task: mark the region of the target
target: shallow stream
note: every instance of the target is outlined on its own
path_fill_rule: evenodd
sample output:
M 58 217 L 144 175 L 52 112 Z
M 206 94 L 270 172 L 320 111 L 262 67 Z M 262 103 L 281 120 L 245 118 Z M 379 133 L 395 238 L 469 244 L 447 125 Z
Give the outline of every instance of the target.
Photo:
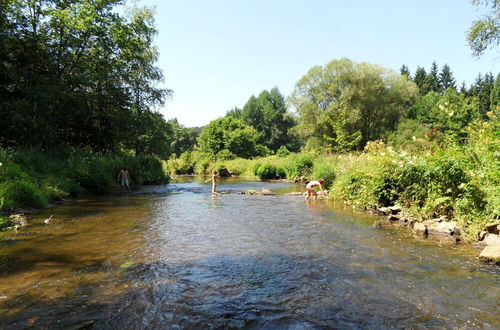
M 499 328 L 500 268 L 479 263 L 476 250 L 468 246 L 441 245 L 415 236 L 407 230 L 388 230 L 373 226 L 376 217 L 352 211 L 322 200 L 305 202 L 302 196 L 288 196 L 283 193 L 304 189 L 299 186 L 281 182 L 261 182 L 238 179 L 225 180 L 217 189 L 228 193 L 215 197 L 208 195 L 211 185 L 202 183 L 205 178 L 189 178 L 169 185 L 144 187 L 130 194 L 82 199 L 47 209 L 31 218 L 32 226 L 16 231 L 4 232 L 0 245 L 0 328 L 10 329 L 37 328 L 145 329 L 238 328 L 295 329 L 340 328 Z M 242 195 L 238 191 L 269 189 L 279 194 L 274 196 Z M 42 222 L 52 214 L 54 219 L 48 226 Z

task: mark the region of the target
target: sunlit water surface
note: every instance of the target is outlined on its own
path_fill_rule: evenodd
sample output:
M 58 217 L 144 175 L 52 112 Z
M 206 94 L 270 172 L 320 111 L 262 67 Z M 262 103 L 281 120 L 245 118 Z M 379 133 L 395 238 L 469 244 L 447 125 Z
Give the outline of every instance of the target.
M 500 271 L 498 267 L 480 264 L 476 257 L 478 252 L 467 246 L 440 245 L 417 237 L 405 230 L 387 230 L 373 226 L 375 217 L 343 209 L 325 201 L 305 202 L 301 196 L 288 196 L 282 194 L 304 188 L 281 182 L 259 182 L 240 179 L 225 180 L 218 190 L 227 193 L 217 197 L 209 196 L 210 184 L 201 183 L 206 178 L 189 178 L 170 185 L 144 187 L 131 194 L 79 200 L 48 209 L 32 218 L 32 225 L 16 232 L 4 232 L 0 247 L 0 327 L 9 329 L 36 328 L 91 328 L 95 329 L 242 328 L 292 329 L 341 328 L 499 328 Z M 238 193 L 264 188 L 277 192 L 276 196 L 244 195 Z M 50 225 L 43 224 L 43 220 L 53 214 L 53 221 Z

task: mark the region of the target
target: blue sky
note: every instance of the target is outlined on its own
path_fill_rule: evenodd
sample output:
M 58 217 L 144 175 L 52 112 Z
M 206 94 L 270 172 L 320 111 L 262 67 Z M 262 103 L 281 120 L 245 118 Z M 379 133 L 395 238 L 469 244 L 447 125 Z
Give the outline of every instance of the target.
M 446 63 L 450 66 L 458 83 L 464 80 L 468 84 L 472 83 L 479 72 L 500 72 L 500 49 L 490 50 L 479 59 L 474 59 L 466 43 L 466 31 L 474 20 L 486 12 L 479 10 L 467 0 L 427 0 L 411 1 L 391 0 L 377 1 L 361 0 L 355 1 L 235 0 L 140 0 L 137 5 L 156 6 L 156 26 L 159 32 L 156 41 L 160 54 L 159 65 L 165 75 L 164 86 L 174 90 L 173 96 L 160 111 L 167 119 L 177 118 L 181 124 L 188 126 L 202 126 L 219 117 L 235 106 L 242 107 L 251 95 L 276 86 L 286 97 L 292 92 L 295 84 L 312 66 L 325 64 L 331 60 L 346 57 L 357 62 L 369 62 L 397 71 L 405 63 L 413 74 L 417 66 L 424 66 L 427 70 L 435 59 L 439 67 Z

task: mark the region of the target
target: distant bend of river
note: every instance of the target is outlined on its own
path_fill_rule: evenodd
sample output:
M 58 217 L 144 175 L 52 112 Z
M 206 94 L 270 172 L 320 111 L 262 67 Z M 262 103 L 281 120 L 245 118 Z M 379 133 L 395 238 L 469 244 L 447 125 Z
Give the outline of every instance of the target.
M 45 210 L 32 218 L 32 225 L 23 230 L 4 232 L 0 245 L 0 329 L 44 328 L 143 329 L 253 328 L 263 329 L 384 328 L 500 328 L 499 302 L 500 294 L 499 267 L 480 264 L 476 259 L 477 252 L 466 246 L 440 246 L 434 242 L 415 237 L 409 231 L 380 229 L 373 225 L 375 217 L 346 210 L 326 201 L 304 201 L 303 196 L 286 196 L 285 192 L 303 190 L 302 186 L 279 182 L 261 182 L 242 179 L 229 179 L 218 185 L 219 191 L 228 193 L 216 197 L 209 195 L 211 185 L 202 183 L 205 178 L 188 178 L 169 185 L 144 187 L 130 194 L 82 199 Z M 274 196 L 248 195 L 236 193 L 264 188 L 278 193 Z M 50 226 L 43 223 L 51 214 L 55 215 Z

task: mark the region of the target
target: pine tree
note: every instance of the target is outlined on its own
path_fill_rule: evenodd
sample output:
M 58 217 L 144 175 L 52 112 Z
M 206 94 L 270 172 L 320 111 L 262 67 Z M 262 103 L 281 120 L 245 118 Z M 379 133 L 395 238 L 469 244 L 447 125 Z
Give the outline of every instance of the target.
M 403 64 L 401 68 L 400 69 L 400 74 L 406 76 L 409 80 L 410 78 L 410 73 L 409 68 L 405 65 Z
M 462 83 L 460 87 L 460 93 L 467 97 L 468 95 L 469 97 L 469 90 L 467 88 L 465 81 L 462 81 Z
M 441 93 L 443 89 L 440 83 L 438 72 L 438 67 L 435 61 L 432 64 L 431 69 L 428 75 L 427 76 L 427 83 L 432 91 L 439 93 Z
M 486 118 L 486 112 L 490 111 L 491 101 L 490 97 L 493 89 L 494 89 L 495 79 L 491 72 L 485 74 L 485 75 L 478 93 L 479 109 L 481 114 Z
M 419 94 L 423 95 L 427 94 L 430 90 L 429 86 L 427 83 L 427 74 L 424 68 L 420 67 L 417 67 L 415 74 L 413 78 L 413 82 L 416 84 L 419 89 Z
M 439 75 L 439 83 L 442 89 L 445 90 L 449 88 L 455 89 L 456 91 L 456 82 L 453 76 L 452 72 L 450 68 L 447 64 L 444 64 Z

